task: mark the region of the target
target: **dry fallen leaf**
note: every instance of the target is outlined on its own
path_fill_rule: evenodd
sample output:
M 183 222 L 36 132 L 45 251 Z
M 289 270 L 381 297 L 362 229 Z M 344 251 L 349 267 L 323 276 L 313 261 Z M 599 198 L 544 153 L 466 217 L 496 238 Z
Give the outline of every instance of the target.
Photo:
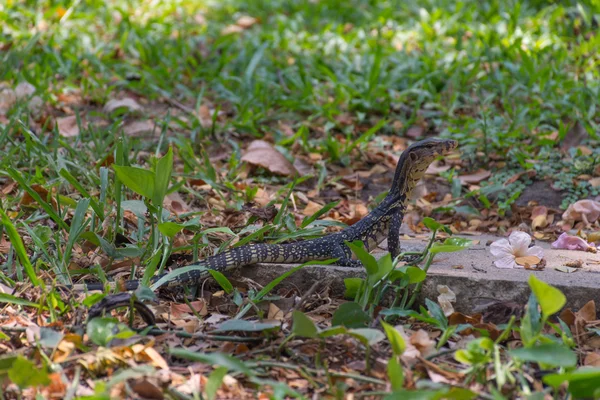
M 126 135 L 134 137 L 156 136 L 160 134 L 160 130 L 153 121 L 149 120 L 140 120 L 136 121 L 132 121 L 127 123 L 123 126 L 123 131 Z
M 466 175 L 462 175 L 458 177 L 461 182 L 462 185 L 475 184 L 480 183 L 480 182 L 485 180 L 491 176 L 491 171 L 480 169 L 474 173 Z
M 270 144 L 268 142 L 261 140 L 254 140 L 249 146 L 246 152 L 242 157 L 241 160 L 252 165 L 263 167 L 273 173 L 284 176 L 288 176 L 297 175 L 297 171 L 289 161 Z
M 546 227 L 549 223 L 548 218 L 548 209 L 544 206 L 537 206 L 533 208 L 531 217 L 532 221 L 531 226 L 533 230 Z
M 121 99 L 112 99 L 107 102 L 104 107 L 104 113 L 111 114 L 117 110 L 123 108 L 130 112 L 134 112 L 143 110 L 142 106 L 138 102 L 132 98 L 125 98 Z
M 517 257 L 515 258 L 515 262 L 519 265 L 523 266 L 528 265 L 530 266 L 539 264 L 541 261 L 540 257 L 534 256 L 525 256 L 521 257 Z
M 80 132 L 79 127 L 77 123 L 77 118 L 74 114 L 73 116 L 62 117 L 56 119 L 57 128 L 60 135 L 64 137 L 73 137 L 78 136 Z M 83 120 L 81 125 L 84 125 Z

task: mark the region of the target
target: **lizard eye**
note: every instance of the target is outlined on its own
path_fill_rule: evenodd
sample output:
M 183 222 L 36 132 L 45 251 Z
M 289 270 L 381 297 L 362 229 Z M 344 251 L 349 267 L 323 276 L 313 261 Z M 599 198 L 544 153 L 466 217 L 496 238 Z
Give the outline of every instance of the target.
M 410 155 L 409 155 L 411 160 L 414 161 L 416 161 L 418 157 L 417 156 L 415 153 L 410 153 Z

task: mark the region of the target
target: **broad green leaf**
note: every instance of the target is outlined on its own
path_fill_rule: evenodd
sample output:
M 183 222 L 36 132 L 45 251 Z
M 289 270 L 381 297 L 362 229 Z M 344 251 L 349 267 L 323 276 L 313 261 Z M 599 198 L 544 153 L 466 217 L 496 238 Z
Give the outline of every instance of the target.
M 467 389 L 456 387 L 451 387 L 438 390 L 427 390 L 423 389 L 417 390 L 399 390 L 385 396 L 382 400 L 471 400 L 477 398 L 477 394 Z
M 105 293 L 95 293 L 86 297 L 82 302 L 83 305 L 89 308 L 95 304 L 100 301 L 105 297 L 108 295 Z
M 540 280 L 532 273 L 529 278 L 528 282 L 541 308 L 544 318 L 547 318 L 562 309 L 566 302 L 566 296 L 558 289 Z
M 377 260 L 365 250 L 363 242 L 356 240 L 358 241 L 351 242 L 345 241 L 346 244 L 363 264 L 367 272 L 367 275 L 370 276 L 376 274 L 378 270 Z
M 567 391 L 575 398 L 581 399 L 586 398 L 598 398 L 598 394 L 600 378 L 600 367 L 583 367 L 571 372 L 564 372 L 546 375 L 542 378 L 545 383 L 556 388 L 565 382 L 568 382 L 568 386 Z
M 229 280 L 225 277 L 225 275 L 218 271 L 209 269 L 208 271 L 221 287 L 227 294 L 231 294 L 234 290 L 233 286 Z
M 347 299 L 355 299 L 360 290 L 364 281 L 363 279 L 359 278 L 344 278 L 345 291 L 344 296 Z
M 294 311 L 292 314 L 293 325 L 292 326 L 292 333 L 297 336 L 309 338 L 313 338 L 317 337 L 318 333 L 318 329 L 312 320 L 308 318 L 305 314 L 299 311 Z
M 403 266 L 397 269 L 397 271 L 400 271 L 407 275 L 409 280 L 409 284 L 415 284 L 423 281 L 426 279 L 427 273 L 420 268 L 412 266 Z
M 509 353 L 512 357 L 525 361 L 535 362 L 539 364 L 543 364 L 556 367 L 572 367 L 577 365 L 577 355 L 566 346 L 555 343 L 545 343 L 536 346 L 526 347 L 510 350 Z
M 431 246 L 430 251 L 431 254 L 435 254 L 447 252 L 454 252 L 466 249 L 472 244 L 472 241 L 468 239 L 456 237 L 448 238 L 442 243 L 435 243 Z
M 139 200 L 126 200 L 121 202 L 121 207 L 122 209 L 130 211 L 135 214 L 138 218 L 145 219 L 145 215 L 147 211 L 147 206 L 143 201 Z
M 392 390 L 397 391 L 402 390 L 404 381 L 403 369 L 401 364 L 396 356 L 392 356 L 388 361 L 387 370 L 388 377 L 392 387 Z
M 382 279 L 393 269 L 393 262 L 390 253 L 387 253 L 377 261 L 378 268 L 377 272 L 369 276 L 367 280 L 369 285 L 374 285 L 378 283 Z
M 11 368 L 8 371 L 8 378 L 22 389 L 33 387 L 40 385 L 46 386 L 46 385 L 50 384 L 50 379 L 46 368 L 39 368 L 33 363 L 27 359 L 19 355 L 14 361 Z
M 167 153 L 162 157 L 157 160 L 154 172 L 155 173 L 154 190 L 152 199 L 153 203 L 156 207 L 162 207 L 163 201 L 168 189 L 173 167 L 173 152 L 170 146 Z
M 433 231 L 437 231 L 441 230 L 449 234 L 452 234 L 451 230 L 446 226 L 436 221 L 432 218 L 428 217 L 424 217 L 422 221 L 423 223 L 429 230 Z
M 366 347 L 367 345 L 371 346 L 385 339 L 385 336 L 383 332 L 379 330 L 371 328 L 358 328 L 354 329 L 349 329 L 347 333 L 362 342 Z
M 348 329 L 346 327 L 342 326 L 334 326 L 323 330 L 319 332 L 318 336 L 321 338 L 325 338 L 333 336 L 340 334 L 344 334 L 347 333 Z
M 438 321 L 440 326 L 443 328 L 447 328 L 448 324 L 448 321 L 443 311 L 439 305 L 429 299 L 426 299 L 426 304 L 429 315 Z
M 94 318 L 88 322 L 86 332 L 91 341 L 100 346 L 106 346 L 113 338 L 120 337 L 122 338 L 136 334 L 132 331 L 124 324 L 120 323 L 115 318 L 106 318 L 102 317 L 100 318 Z
M 240 319 L 231 319 L 233 320 L 228 320 L 220 324 L 217 329 L 213 330 L 213 332 L 235 331 L 252 332 L 257 332 L 271 330 L 279 330 L 281 323 L 280 321 L 262 322 L 249 321 Z
M 334 313 L 332 319 L 332 325 L 335 326 L 342 325 L 351 328 L 362 328 L 371 320 L 368 314 L 364 311 L 358 303 L 352 302 L 345 302 L 347 303 L 342 303 Z
M 178 224 L 173 222 L 167 221 L 168 222 L 163 222 L 158 224 L 158 228 L 161 233 L 166 236 L 170 238 L 172 238 L 178 233 L 186 227 L 182 224 Z
M 398 330 L 396 330 L 393 326 L 389 324 L 384 321 L 381 321 L 381 324 L 388 339 L 392 348 L 393 354 L 396 356 L 402 355 L 406 348 L 406 344 L 404 339 Z
M 154 192 L 155 178 L 154 172 L 142 168 L 126 166 L 112 165 L 118 179 L 127 187 L 136 193 L 148 199 L 153 199 Z M 161 204 L 157 205 L 154 206 L 161 206 Z
M 467 345 L 465 349 L 460 349 L 455 352 L 454 357 L 457 361 L 467 365 L 472 365 L 483 364 L 491 361 L 491 357 L 490 354 L 494 346 L 493 341 L 489 338 L 483 337 L 470 341 Z
M 7 235 L 16 253 L 18 258 L 32 284 L 39 287 L 41 284 L 32 265 L 22 240 L 16 228 L 2 208 L 0 208 L 1 219 Z
M 228 373 L 228 367 L 219 367 L 214 370 L 211 373 L 205 387 L 206 398 L 209 400 L 214 400 L 216 397 L 218 389 L 221 387 L 224 376 Z
M 251 377 L 256 375 L 255 370 L 247 366 L 244 362 L 226 354 L 216 352 L 212 353 L 201 353 L 184 349 L 176 348 L 170 348 L 169 351 L 170 355 L 181 358 L 200 362 L 211 365 L 216 365 L 224 367 L 231 371 L 239 372 Z

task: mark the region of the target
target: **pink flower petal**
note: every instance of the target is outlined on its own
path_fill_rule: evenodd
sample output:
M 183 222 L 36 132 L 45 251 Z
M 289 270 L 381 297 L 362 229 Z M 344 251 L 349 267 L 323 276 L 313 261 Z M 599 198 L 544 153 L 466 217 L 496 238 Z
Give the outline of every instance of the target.
M 528 248 L 530 243 L 531 243 L 531 239 L 530 235 L 524 232 L 518 231 L 513 231 L 509 237 L 509 241 L 513 249 L 513 255 L 518 256 L 522 256 L 526 254 Z
M 493 242 L 490 247 L 490 251 L 493 256 L 498 257 L 503 257 L 508 255 L 512 255 L 513 253 L 512 247 L 507 239 L 500 239 L 500 240 Z
M 509 269 L 513 269 L 518 267 L 515 261 L 515 260 L 514 256 L 510 255 L 498 259 L 494 261 L 494 263 L 498 268 Z
M 567 233 L 562 233 L 556 241 L 551 244 L 552 248 L 559 249 L 578 250 L 582 250 L 584 251 L 593 246 L 592 246 L 583 239 L 579 237 L 575 236 L 568 235 Z

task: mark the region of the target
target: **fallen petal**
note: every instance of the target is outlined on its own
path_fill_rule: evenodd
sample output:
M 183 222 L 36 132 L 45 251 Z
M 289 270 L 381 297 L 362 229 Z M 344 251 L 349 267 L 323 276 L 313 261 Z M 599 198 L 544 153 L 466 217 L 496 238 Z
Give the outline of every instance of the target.
M 568 235 L 567 233 L 562 233 L 556 241 L 552 243 L 551 247 L 557 249 L 579 250 L 586 251 L 589 247 L 594 247 L 581 238 L 580 237 Z
M 531 242 L 531 238 L 529 234 L 519 231 L 513 231 L 509 237 L 509 241 L 511 245 L 513 250 L 513 254 L 516 256 L 520 256 L 525 255 L 529 246 Z
M 494 263 L 498 268 L 507 269 L 511 269 L 518 268 L 517 264 L 516 264 L 514 256 L 510 255 L 511 256 L 506 256 L 501 258 L 494 261 Z
M 513 250 L 512 247 L 507 239 L 500 239 L 500 240 L 493 242 L 490 247 L 490 251 L 493 256 L 498 257 L 502 257 L 506 256 L 511 255 L 513 254 Z

